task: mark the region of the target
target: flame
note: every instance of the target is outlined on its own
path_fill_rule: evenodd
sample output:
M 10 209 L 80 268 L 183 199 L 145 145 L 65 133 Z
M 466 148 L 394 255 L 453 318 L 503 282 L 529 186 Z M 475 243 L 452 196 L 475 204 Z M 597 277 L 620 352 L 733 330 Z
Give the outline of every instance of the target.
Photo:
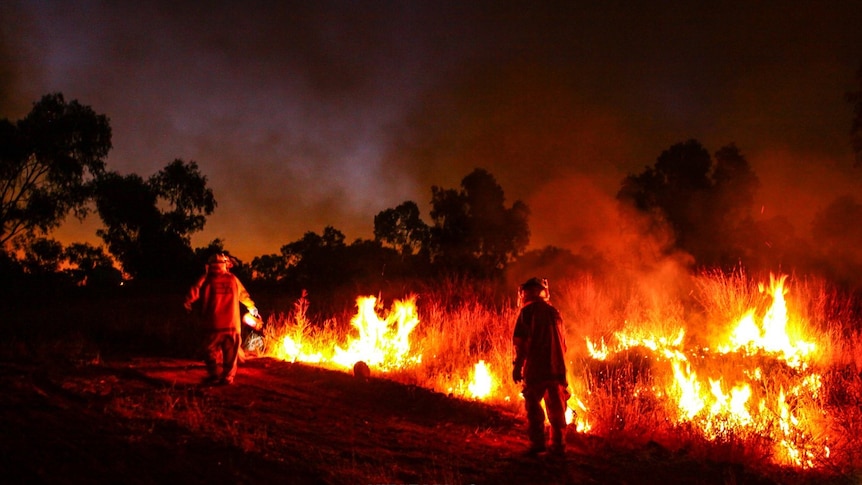
M 357 298 L 358 311 L 351 321 L 351 325 L 359 331 L 359 338 L 352 340 L 345 350 L 336 345 L 332 362 L 345 367 L 351 367 L 358 361 L 364 361 L 370 366 L 385 370 L 401 367 L 409 361 L 421 363 L 421 355 L 410 355 L 410 334 L 419 322 L 414 299 L 396 300 L 391 311 L 382 318 L 377 315 L 377 298 L 369 296 Z
M 484 360 L 479 360 L 474 367 L 470 384 L 467 386 L 473 398 L 480 399 L 486 398 L 491 395 L 495 385 L 495 380 Z
M 768 452 L 776 463 L 813 468 L 831 455 L 830 440 L 825 430 L 816 430 L 817 419 L 826 413 L 817 405 L 824 379 L 815 369 L 818 347 L 803 334 L 804 323 L 791 314 L 787 301 L 786 276 L 770 277 L 768 285 L 759 285 L 759 302 L 736 315 L 729 315 L 718 338 L 699 346 L 681 325 L 668 324 L 660 330 L 628 321 L 621 330 L 592 339 L 585 338 L 585 356 L 607 369 L 636 355 L 646 374 L 641 381 L 620 386 L 616 380 L 610 398 L 644 402 L 666 414 L 661 422 L 699 433 L 706 440 L 751 436 L 773 448 Z M 293 334 L 281 336 L 275 353 L 278 358 L 350 369 L 360 360 L 381 372 L 413 369 L 434 384 L 428 386 L 461 397 L 510 404 L 523 402 L 515 397 L 515 384 L 496 376 L 508 374 L 509 359 L 493 353 L 465 362 L 427 352 L 430 357 L 424 363 L 420 350 L 438 342 L 419 341 L 414 332 L 420 323 L 414 297 L 395 301 L 389 311 L 385 311 L 374 296 L 356 298 L 356 313 L 351 320 L 351 336 L 319 335 L 298 315 Z M 568 403 L 567 420 L 579 433 L 603 432 L 609 420 L 626 420 L 615 411 L 612 417 L 600 413 L 608 407 L 579 376 L 581 369 L 571 361 L 570 383 L 578 384 Z
M 358 331 L 358 338 L 350 339 L 345 348 L 335 344 L 328 352 L 323 348 L 333 344 L 329 342 L 313 342 L 312 338 L 307 338 L 307 323 L 304 319 L 304 315 L 297 316 L 298 324 L 294 335 L 282 335 L 281 344 L 275 351 L 275 357 L 283 360 L 319 364 L 327 364 L 344 369 L 351 369 L 356 362 L 363 361 L 369 366 L 385 372 L 408 364 L 421 362 L 421 354 L 412 355 L 409 336 L 419 322 L 413 298 L 395 301 L 390 311 L 381 317 L 376 313 L 379 306 L 374 296 L 359 297 L 356 302 L 358 311 L 351 321 L 352 327 Z
M 759 349 L 768 353 L 782 354 L 787 364 L 793 367 L 799 367 L 805 364 L 805 359 L 813 354 L 816 348 L 815 344 L 801 340 L 792 341 L 787 331 L 788 314 L 785 298 L 786 291 L 784 287 L 785 275 L 777 279 L 771 274 L 769 292 L 772 297 L 773 303 L 762 319 L 761 326 L 757 325 L 753 309 L 748 311 L 739 322 L 730 337 L 731 343 L 720 346 L 719 350 L 724 353 L 732 352 L 743 349 L 750 353 L 756 353 Z M 764 293 L 764 288 L 761 284 L 760 289 Z
M 317 363 L 321 363 L 325 361 L 325 359 L 321 352 L 310 352 L 305 349 L 301 341 L 296 341 L 289 336 L 284 336 L 279 350 L 276 354 L 280 359 L 294 362 Z
M 585 404 L 579 399 L 575 397 L 572 397 L 569 402 L 574 404 L 580 412 L 578 414 L 571 404 L 567 406 L 566 419 L 567 424 L 571 424 L 574 423 L 576 431 L 580 433 L 587 433 L 592 429 L 592 425 L 588 421 L 585 416 L 588 414 L 588 410 Z
M 605 361 L 619 353 L 636 347 L 650 352 L 658 362 L 668 362 L 672 376 L 667 390 L 655 389 L 655 396 L 668 395 L 676 405 L 677 422 L 693 424 L 706 439 L 714 440 L 732 431 L 764 435 L 775 443 L 774 452 L 779 462 L 802 467 L 813 467 L 815 456 L 829 454 L 825 441 L 818 443 L 811 439 L 813 422 L 801 418 L 805 403 L 815 402 L 822 384 L 822 376 L 809 370 L 816 348 L 815 344 L 789 334 L 785 283 L 786 275 L 779 278 L 771 277 L 768 289 L 760 285 L 760 292 L 771 298 L 771 304 L 759 318 L 756 307 L 743 314 L 729 333 L 727 341 L 718 343 L 716 353 L 704 347 L 695 352 L 684 347 L 684 330 L 678 330 L 666 336 L 656 335 L 635 327 L 614 334 L 616 345 L 610 346 L 603 340 L 598 345 L 586 339 L 587 353 L 595 359 Z M 786 383 L 773 398 L 769 397 L 776 383 Z M 764 371 L 759 364 L 766 362 L 772 366 L 769 372 Z

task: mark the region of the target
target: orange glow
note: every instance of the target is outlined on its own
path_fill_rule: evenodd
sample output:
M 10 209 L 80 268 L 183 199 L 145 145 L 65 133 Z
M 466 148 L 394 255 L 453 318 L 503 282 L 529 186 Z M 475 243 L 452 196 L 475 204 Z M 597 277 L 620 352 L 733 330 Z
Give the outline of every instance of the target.
M 351 368 L 358 361 L 364 361 L 371 367 L 386 371 L 394 368 L 398 368 L 409 362 L 421 362 L 421 355 L 411 355 L 409 336 L 419 322 L 413 298 L 403 301 L 397 300 L 388 314 L 381 318 L 377 315 L 377 301 L 375 297 L 362 297 L 357 299 L 358 312 L 351 321 L 352 326 L 359 332 L 359 337 L 350 341 L 345 349 L 335 345 L 332 362 L 346 368 Z
M 650 419 L 658 426 L 695 432 L 705 440 L 750 439 L 767 448 L 772 462 L 806 468 L 815 467 L 829 459 L 831 438 L 818 426 L 826 416 L 818 401 L 824 382 L 816 364 L 819 348 L 806 333 L 806 321 L 791 312 L 787 300 L 786 277 L 771 277 L 768 286 L 760 285 L 750 307 L 736 314 L 722 315 L 731 323 L 715 322 L 719 330 L 706 337 L 699 331 L 700 341 L 689 335 L 681 319 L 654 318 L 654 325 L 626 322 L 622 329 L 596 339 L 585 337 L 581 348 L 570 339 L 570 354 L 583 356 L 587 360 L 570 359 L 571 394 L 566 419 L 578 433 L 603 433 L 627 420 L 643 419 L 643 409 L 663 416 Z M 475 315 L 455 318 L 447 333 L 421 328 L 414 297 L 395 301 L 387 312 L 374 297 L 358 297 L 348 337 L 327 333 L 326 327 L 314 329 L 304 320 L 304 308 L 294 314 L 293 331 L 280 336 L 270 355 L 286 360 L 318 364 L 348 371 L 361 360 L 377 373 L 394 374 L 453 396 L 521 407 L 520 387 L 509 379 L 500 379 L 510 373 L 510 325 L 498 327 L 504 348 L 477 355 L 470 351 L 469 341 L 456 334 L 470 325 L 486 327 Z M 633 407 L 628 417 L 619 414 L 625 404 L 609 404 L 609 400 L 643 404 L 646 408 Z M 431 312 L 432 317 L 451 321 L 449 314 Z M 628 374 L 612 375 L 610 369 L 631 369 Z M 437 330 L 441 322 L 431 322 L 431 327 Z
M 251 313 L 245 313 L 242 318 L 243 323 L 252 328 L 258 329 L 261 323 L 259 319 L 255 318 Z
M 281 345 L 276 348 L 274 357 L 284 360 L 320 364 L 329 364 L 342 369 L 352 369 L 356 362 L 363 361 L 371 368 L 385 372 L 408 364 L 421 362 L 421 354 L 411 354 L 409 335 L 419 323 L 413 298 L 402 301 L 396 300 L 391 310 L 381 318 L 377 313 L 377 299 L 370 296 L 357 298 L 357 313 L 351 321 L 351 325 L 358 333 L 358 337 L 350 339 L 344 348 L 331 342 L 315 342 L 307 337 L 305 331 L 308 323 L 304 321 L 304 314 L 297 314 L 298 323 L 294 335 L 281 335 Z
M 488 397 L 493 391 L 495 387 L 495 379 L 491 374 L 484 360 L 480 360 L 474 367 L 471 381 L 468 388 L 472 397 L 478 399 L 482 399 Z
M 828 455 L 827 436 L 813 441 L 815 422 L 800 418 L 803 414 L 810 413 L 823 383 L 820 374 L 809 370 L 817 346 L 797 334 L 794 338 L 788 331 L 788 314 L 784 284 L 786 277 L 771 278 L 768 289 L 760 285 L 760 291 L 772 302 L 760 315 L 755 307 L 742 314 L 724 342 L 712 342 L 705 348 L 687 349 L 684 343 L 684 331 L 672 332 L 667 336 L 655 335 L 634 326 L 615 334 L 616 345 L 610 346 L 602 340 L 598 345 L 586 339 L 587 351 L 592 358 L 604 361 L 628 349 L 637 348 L 651 353 L 656 364 L 667 363 L 670 369 L 668 386 L 654 390 L 657 397 L 668 396 L 675 402 L 677 423 L 688 423 L 695 426 L 707 440 L 715 440 L 731 431 L 768 437 L 775 445 L 774 452 L 777 462 L 802 467 L 813 467 L 815 458 Z M 654 365 L 652 371 L 660 376 L 662 365 Z M 765 371 L 760 365 L 770 365 L 770 371 Z M 709 351 L 714 346 L 718 351 Z
M 730 337 L 730 344 L 719 347 L 720 351 L 724 353 L 737 351 L 743 349 L 751 354 L 760 350 L 770 353 L 781 354 L 783 360 L 792 367 L 798 367 L 804 365 L 805 361 L 815 350 L 815 344 L 798 339 L 792 340 L 787 331 L 788 318 L 786 305 L 784 283 L 786 276 L 776 279 L 771 276 L 770 281 L 769 293 L 772 297 L 773 303 L 761 320 L 761 325 L 757 325 L 753 309 L 749 311 L 740 321 Z M 761 284 L 761 292 L 766 291 Z

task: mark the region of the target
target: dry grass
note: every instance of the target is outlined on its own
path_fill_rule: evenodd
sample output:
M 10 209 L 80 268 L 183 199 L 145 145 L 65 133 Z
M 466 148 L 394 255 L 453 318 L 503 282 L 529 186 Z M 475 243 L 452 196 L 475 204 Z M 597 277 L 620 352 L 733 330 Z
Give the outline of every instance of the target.
M 635 447 L 651 443 L 706 459 L 736 462 L 753 467 L 765 467 L 795 459 L 802 466 L 846 471 L 862 468 L 859 406 L 862 394 L 858 370 L 860 354 L 859 318 L 852 299 L 817 279 L 788 278 L 785 286 L 788 316 L 787 334 L 816 343 L 818 351 L 805 361 L 807 368 L 821 379 L 819 386 L 808 388 L 804 373 L 769 354 L 715 353 L 715 342 L 725 337 L 748 309 L 760 315 L 772 304 L 762 279 L 737 271 L 729 273 L 714 271 L 696 275 L 687 283 L 666 291 L 636 280 L 597 281 L 587 276 L 556 283 L 551 298 L 565 317 L 569 343 L 571 406 L 578 414 L 577 426 L 612 443 Z M 521 413 L 520 391 L 509 376 L 512 357 L 511 332 L 517 312 L 514 300 L 495 306 L 478 297 L 454 298 L 480 289 L 463 290 L 453 282 L 443 294 L 420 294 L 416 304 L 421 324 L 411 333 L 411 354 L 422 359 L 386 372 L 386 378 L 472 400 L 469 386 L 476 363 L 483 360 L 495 378 L 493 392 L 482 400 Z M 724 393 L 744 380 L 754 383 L 748 409 L 758 415 L 747 423 L 727 414 L 685 416 L 679 406 L 672 361 L 666 351 L 683 353 L 693 369 L 721 376 Z M 318 352 L 325 366 L 331 348 L 350 339 L 353 308 L 321 323 L 306 319 L 309 302 L 304 298 L 287 313 L 271 321 L 269 339 L 271 345 L 287 336 Z M 636 343 L 604 360 L 592 357 L 586 340 L 596 343 L 626 339 Z M 761 374 L 753 379 L 753 369 L 741 370 L 741 365 L 753 365 Z M 788 420 L 799 421 L 798 429 L 786 430 Z M 268 348 L 270 355 L 286 358 L 278 349 Z M 379 301 L 378 311 L 385 314 L 387 305 Z
M 665 287 L 648 280 L 580 277 L 552 283 L 552 300 L 564 316 L 569 347 L 571 406 L 578 414 L 576 425 L 616 446 L 641 447 L 654 443 L 668 450 L 710 460 L 738 463 L 751 468 L 767 468 L 784 459 L 776 454 L 784 438 L 789 446 L 808 453 L 804 465 L 846 476 L 862 468 L 862 338 L 858 299 L 821 280 L 790 275 L 785 283 L 789 333 L 817 344 L 817 351 L 807 361 L 808 370 L 818 374 L 822 382 L 815 392 L 800 387 L 801 372 L 766 354 L 714 354 L 715 342 L 723 339 L 745 311 L 765 312 L 772 300 L 760 289 L 770 275 L 749 275 L 739 270 L 728 273 L 713 271 L 691 276 L 689 281 Z M 462 280 L 434 288 L 413 288 L 420 323 L 412 332 L 410 354 L 422 357 L 385 373 L 387 379 L 473 400 L 469 386 L 476 363 L 483 360 L 494 377 L 494 391 L 484 401 L 521 414 L 520 388 L 511 381 L 511 332 L 517 312 L 515 298 L 494 300 L 491 288 L 477 288 Z M 68 319 L 60 320 L 43 308 L 29 314 L 12 314 L 10 325 L 26 336 L 13 332 L 0 348 L 0 355 L 8 359 L 63 358 L 75 364 L 97 363 L 105 353 L 147 350 L 181 354 L 197 346 L 192 320 L 177 305 L 166 305 L 161 294 L 130 298 L 121 294 L 111 300 L 65 305 Z M 647 345 L 634 345 L 603 360 L 591 356 L 586 340 L 614 345 L 622 337 L 664 341 L 666 348 L 683 352 L 695 368 L 723 378 L 724 391 L 749 376 L 740 370 L 741 363 L 756 363 L 764 376 L 756 381 L 749 409 L 759 411 L 757 424 L 745 427 L 720 415 L 710 419 L 708 437 L 703 416 L 683 420 L 677 401 L 671 360 Z M 298 357 L 283 347 L 286 336 L 298 347 L 314 350 L 323 366 L 352 371 L 327 362 L 336 346 L 344 347 L 357 333 L 350 323 L 357 309 L 350 306 L 322 317 L 311 315 L 318 302 L 304 296 L 271 313 L 266 326 L 265 354 L 287 361 Z M 184 390 L 167 389 L 153 402 L 115 401 L 113 410 L 119 414 L 140 415 L 141 409 L 123 411 L 125 406 L 145 407 L 156 419 L 168 418 L 204 433 L 233 433 L 233 443 L 244 449 L 266 440 L 266 428 L 245 428 L 206 419 L 210 404 L 202 397 Z M 778 434 L 784 418 L 774 405 L 784 396 L 788 413 L 805 426 L 783 437 Z M 431 464 L 433 476 L 456 479 L 446 464 Z M 378 302 L 381 315 L 391 308 L 394 299 L 411 296 L 406 292 Z M 672 342 L 681 328 L 685 337 L 678 345 Z

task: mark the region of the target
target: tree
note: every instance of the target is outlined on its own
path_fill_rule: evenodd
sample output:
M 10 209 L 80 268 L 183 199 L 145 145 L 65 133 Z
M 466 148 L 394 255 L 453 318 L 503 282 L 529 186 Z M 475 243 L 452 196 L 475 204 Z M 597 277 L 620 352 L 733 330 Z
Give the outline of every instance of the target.
M 278 254 L 271 254 L 254 257 L 251 263 L 252 275 L 253 280 L 261 281 L 267 283 L 276 283 L 282 280 L 286 275 L 287 270 L 284 258 Z
M 732 143 L 716 151 L 711 178 L 713 187 L 708 191 L 707 204 L 709 212 L 703 222 L 706 228 L 702 233 L 705 239 L 701 241 L 702 250 L 707 260 L 727 266 L 735 266 L 740 260 L 745 261 L 754 258 L 753 252 L 762 244 L 751 237 L 757 233 L 754 219 L 751 212 L 760 181 L 739 149 Z
M 635 208 L 650 217 L 653 230 L 669 227 L 675 238 L 675 248 L 687 251 L 701 264 L 735 265 L 750 253 L 742 234 L 750 232 L 752 226 L 751 205 L 760 182 L 735 144 L 726 145 L 715 153 L 715 163 L 707 150 L 697 140 L 689 140 L 673 146 L 661 154 L 653 167 L 648 167 L 640 174 L 626 176 L 617 195 L 618 200 Z
M 206 216 L 211 215 L 216 207 L 216 203 L 212 190 L 207 187 L 207 178 L 201 174 L 196 162 L 191 161 L 187 164 L 178 158 L 151 177 L 148 184 L 159 197 L 166 201 L 171 210 L 162 214 L 165 230 L 179 236 L 188 243 L 190 235 L 203 229 L 206 222 Z
M 107 117 L 96 114 L 91 108 L 74 101 L 66 103 L 61 93 L 43 96 L 26 117 L 14 124 L 6 119 L 0 121 L 0 190 L 2 197 L 0 204 L 0 245 L 5 249 L 11 240 L 20 235 L 32 237 L 40 233 L 44 234 L 60 225 L 70 211 L 81 219 L 87 215 L 86 203 L 92 195 L 94 180 L 104 172 L 104 159 L 111 148 L 111 131 Z
M 305 288 L 315 284 L 334 285 L 344 279 L 343 266 L 346 260 L 344 234 L 340 231 L 331 226 L 326 226 L 321 236 L 311 231 L 305 233 L 302 238 L 296 241 L 282 246 L 280 250 L 289 280 Z
M 690 140 L 684 143 L 676 144 L 661 154 L 653 167 L 648 167 L 640 175 L 630 175 L 625 178 L 617 197 L 643 212 L 651 214 L 655 226 L 667 224 L 674 230 L 679 247 L 686 248 L 703 213 L 703 195 L 710 186 L 709 173 L 711 162 L 709 153 L 695 140 Z
M 207 179 L 200 172 L 195 162 L 186 163 L 180 160 L 175 160 L 148 180 L 134 174 L 123 176 L 116 173 L 109 173 L 100 178 L 96 193 L 97 210 L 106 227 L 97 232 L 120 263 L 125 271 L 134 277 L 146 279 L 158 279 L 174 276 L 187 276 L 198 272 L 194 253 L 190 244 L 190 235 L 204 228 L 206 217 L 212 213 L 216 205 L 211 189 L 206 187 Z
M 427 244 L 429 236 L 429 228 L 426 223 L 421 220 L 419 208 L 414 201 L 406 201 L 393 209 L 387 209 L 377 214 L 374 218 L 374 235 L 376 240 L 390 245 L 403 255 L 412 255 L 422 250 Z
M 52 239 L 41 237 L 32 240 L 28 245 L 27 250 L 22 261 L 22 265 L 26 273 L 35 276 L 51 276 L 57 274 L 63 258 L 64 249 L 61 243 Z
M 69 276 L 73 284 L 89 286 L 117 286 L 122 279 L 122 274 L 115 268 L 112 260 L 105 252 L 102 247 L 98 247 L 85 243 L 72 243 L 64 249 L 64 257 L 70 266 L 63 272 Z
M 517 201 L 509 208 L 505 207 L 504 192 L 490 173 L 483 169 L 476 169 L 462 179 L 460 191 L 432 186 L 432 207 L 431 216 L 434 222 L 430 232 L 430 243 L 434 264 L 446 271 L 466 272 L 478 277 L 498 277 L 512 260 L 523 252 L 528 244 L 530 234 L 528 225 L 529 209 L 523 202 Z

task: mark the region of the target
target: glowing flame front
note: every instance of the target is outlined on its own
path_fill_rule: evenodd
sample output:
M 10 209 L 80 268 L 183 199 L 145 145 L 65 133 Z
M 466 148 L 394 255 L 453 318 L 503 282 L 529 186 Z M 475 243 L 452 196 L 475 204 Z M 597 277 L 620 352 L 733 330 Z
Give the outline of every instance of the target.
M 494 386 L 494 380 L 484 360 L 480 360 L 474 367 L 471 381 L 468 388 L 472 397 L 478 399 L 486 398 L 492 393 Z
M 351 325 L 358 333 L 358 337 L 350 339 L 344 349 L 335 343 L 329 352 L 319 346 L 312 350 L 313 345 L 304 343 L 302 328 L 294 336 L 288 335 L 282 336 L 281 347 L 277 355 L 284 360 L 314 363 L 328 363 L 344 369 L 351 369 L 356 362 L 363 361 L 370 367 L 385 371 L 401 367 L 408 364 L 421 362 L 421 355 L 411 354 L 410 335 L 419 322 L 413 298 L 395 301 L 391 310 L 381 318 L 377 313 L 378 306 L 376 297 L 368 296 L 357 298 L 357 312 L 351 321 Z
M 586 338 L 581 361 L 571 361 L 569 384 L 576 384 L 568 404 L 567 420 L 581 433 L 603 433 L 620 423 L 619 405 L 608 405 L 608 400 L 626 399 L 661 413 L 660 423 L 695 432 L 707 440 L 750 439 L 770 448 L 768 452 L 774 462 L 812 468 L 830 457 L 830 439 L 825 430 L 816 428 L 826 414 L 819 401 L 824 378 L 815 370 L 818 347 L 803 335 L 804 326 L 790 313 L 786 299 L 785 277 L 771 277 L 769 286 L 759 285 L 759 302 L 741 312 L 734 308 L 715 323 L 721 330 L 705 344 L 696 344 L 678 321 L 657 319 L 659 329 L 627 321 L 622 329 L 600 337 L 596 342 Z M 504 335 L 502 353 L 499 344 L 477 361 L 458 337 L 461 327 L 482 319 L 454 318 L 455 332 L 437 334 L 423 330 L 421 342 L 413 333 L 420 324 L 414 298 L 394 302 L 390 310 L 379 315 L 381 307 L 375 297 L 358 297 L 349 337 L 325 333 L 309 338 L 316 331 L 298 316 L 292 334 L 280 336 L 275 355 L 281 359 L 336 366 L 347 371 L 360 361 L 381 372 L 413 369 L 415 382 L 427 382 L 427 387 L 458 396 L 508 404 L 523 402 L 513 381 L 496 377 L 509 372 L 508 335 Z M 435 349 L 457 348 L 458 356 L 439 356 Z M 628 374 L 612 375 L 608 369 L 627 369 Z M 428 358 L 423 362 L 422 349 L 428 350 Z M 594 382 L 603 374 L 605 382 Z M 645 408 L 633 407 L 635 414 Z
M 705 348 L 694 351 L 684 348 L 684 331 L 673 331 L 665 337 L 636 328 L 629 328 L 614 335 L 618 345 L 610 346 L 602 340 L 599 345 L 587 340 L 587 351 L 596 360 L 606 361 L 619 353 L 635 348 L 650 352 L 659 363 L 668 361 L 672 376 L 668 385 L 656 391 L 657 395 L 666 395 L 674 399 L 677 407 L 677 421 L 693 424 L 708 440 L 715 440 L 732 430 L 747 430 L 753 434 L 768 436 L 777 445 L 774 450 L 779 462 L 805 467 L 812 466 L 814 457 L 829 454 L 824 441 L 818 444 L 811 440 L 813 422 L 799 418 L 807 403 L 813 407 L 822 383 L 820 375 L 808 370 L 816 348 L 814 344 L 788 334 L 788 313 L 785 298 L 784 278 L 771 277 L 768 292 L 761 284 L 760 291 L 771 297 L 771 304 L 759 320 L 756 309 L 747 310 L 732 329 L 726 342 L 716 346 L 718 353 Z M 770 365 L 770 371 L 764 371 L 760 365 Z

